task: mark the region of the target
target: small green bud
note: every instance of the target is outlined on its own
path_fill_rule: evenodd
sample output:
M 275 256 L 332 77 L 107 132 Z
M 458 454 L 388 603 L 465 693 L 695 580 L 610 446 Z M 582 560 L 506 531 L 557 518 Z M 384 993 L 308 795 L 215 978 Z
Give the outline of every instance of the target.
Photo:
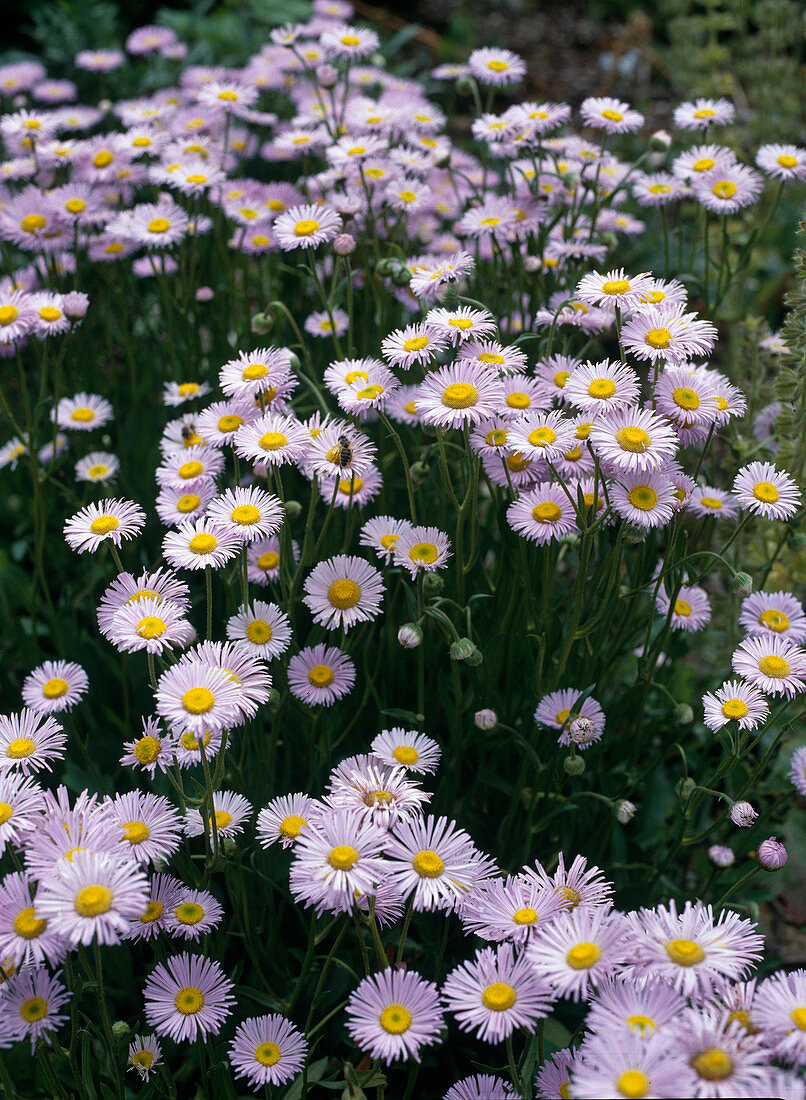
M 280 692 L 275 688 L 270 688 L 267 704 L 271 713 L 277 713 L 280 705 L 281 697 Z
M 564 759 L 563 766 L 566 774 L 573 777 L 579 777 L 585 772 L 585 762 L 583 758 L 579 756 L 569 756 Z
M 396 257 L 383 257 L 376 262 L 375 269 L 377 274 L 382 277 L 392 277 L 401 267 L 401 263 Z
M 302 504 L 296 500 L 292 499 L 284 502 L 284 507 L 287 518 L 293 520 L 299 517 L 303 509 Z
M 735 594 L 745 597 L 751 594 L 753 590 L 753 584 L 752 577 L 745 572 L 737 572 L 732 578 L 729 584 L 730 591 Z
M 410 470 L 412 481 L 416 484 L 423 484 L 428 478 L 430 471 L 430 467 L 428 463 L 424 461 L 416 461 L 411 465 Z
M 465 664 L 469 667 L 477 667 L 481 665 L 484 659 L 483 654 L 476 646 L 473 651 L 466 659 Z
M 393 284 L 398 287 L 407 287 L 411 280 L 411 272 L 409 268 L 405 266 L 399 266 L 391 272 L 391 276 Z
M 679 780 L 675 787 L 675 793 L 684 801 L 690 797 L 696 786 L 695 781 L 690 777 L 684 777 Z
M 608 232 L 601 233 L 601 241 L 609 249 L 615 248 L 618 242 L 618 239 L 614 233 Z
M 444 580 L 438 573 L 426 573 L 423 579 L 423 588 L 424 594 L 428 597 L 432 597 L 441 594 L 444 588 Z
M 567 189 L 571 191 L 575 190 L 579 183 L 580 179 L 578 173 L 568 171 L 562 175 L 562 183 Z
M 452 643 L 450 650 L 450 658 L 454 661 L 466 661 L 473 653 L 476 648 L 471 639 L 464 637 Z
M 806 535 L 802 532 L 791 532 L 788 536 L 788 543 L 791 548 L 797 550 L 803 549 L 806 545 Z
M 111 1026 L 113 1037 L 117 1040 L 121 1040 L 127 1038 L 131 1031 L 129 1024 L 125 1021 L 121 1020 L 116 1020 Z
M 301 365 L 301 362 L 298 356 L 293 352 L 289 352 L 288 359 L 288 364 L 291 370 L 295 372 L 298 371 Z
M 274 321 L 270 314 L 264 312 L 260 312 L 253 315 L 251 319 L 250 326 L 251 332 L 258 335 L 263 335 L 269 333 L 272 329 L 274 325 Z
M 677 724 L 684 725 L 690 724 L 694 718 L 694 713 L 691 706 L 685 703 L 678 703 L 674 709 L 674 719 Z

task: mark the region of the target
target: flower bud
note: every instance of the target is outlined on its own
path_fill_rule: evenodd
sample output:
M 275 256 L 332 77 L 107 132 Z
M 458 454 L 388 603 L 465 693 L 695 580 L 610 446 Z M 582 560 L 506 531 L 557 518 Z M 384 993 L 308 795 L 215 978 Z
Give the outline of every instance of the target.
M 80 320 L 85 317 L 89 304 L 89 298 L 84 292 L 73 291 L 64 295 L 62 301 L 62 308 L 65 316 L 72 320 Z
M 287 518 L 291 520 L 297 519 L 301 514 L 303 510 L 302 504 L 298 501 L 294 499 L 290 499 L 284 502 L 284 508 Z
M 333 249 L 338 255 L 344 257 L 352 253 L 356 247 L 356 242 L 354 237 L 348 233 L 341 233 L 333 240 Z
M 392 282 L 396 286 L 402 288 L 409 286 L 411 279 L 411 273 L 409 268 L 404 266 L 400 266 L 391 273 Z
M 707 853 L 710 860 L 717 866 L 723 868 L 731 866 L 735 861 L 735 854 L 731 848 L 723 845 L 714 844 L 708 848 Z
M 391 277 L 402 266 L 400 260 L 394 257 L 382 257 L 375 263 L 375 271 L 381 277 Z M 409 280 L 412 274 L 409 271 Z
M 669 149 L 672 143 L 671 135 L 666 131 L 661 129 L 656 131 L 650 136 L 649 141 L 650 148 L 655 151 L 663 152 Z
M 450 650 L 450 658 L 454 661 L 466 661 L 471 655 L 476 648 L 471 639 L 464 637 L 452 643 Z
M 796 532 L 792 531 L 788 533 L 787 539 L 789 547 L 795 550 L 803 549 L 806 545 L 806 535 L 802 532 Z
M 623 799 L 616 802 L 614 808 L 614 812 L 616 819 L 620 824 L 625 825 L 630 822 L 635 815 L 637 808 L 634 803 L 625 799 Z
M 751 594 L 753 590 L 752 576 L 744 572 L 737 572 L 732 578 L 729 583 L 730 592 L 745 597 Z
M 469 667 L 475 668 L 482 664 L 484 659 L 483 654 L 479 648 L 474 646 L 473 650 L 465 660 L 465 664 Z
M 428 463 L 423 461 L 416 461 L 411 465 L 410 470 L 412 481 L 416 484 L 423 484 L 428 478 L 430 471 L 430 467 Z
M 688 725 L 694 720 L 694 712 L 690 705 L 683 703 L 678 703 L 674 709 L 674 719 L 677 724 L 682 725 Z
M 212 288 L 208 286 L 199 286 L 195 292 L 195 300 L 200 303 L 204 303 L 212 300 L 214 296 L 214 292 Z
M 397 638 L 399 643 L 403 648 L 410 649 L 416 648 L 422 643 L 423 637 L 421 628 L 416 624 L 405 624 L 399 628 Z
M 270 314 L 264 312 L 260 312 L 253 315 L 250 322 L 250 328 L 253 334 L 262 335 L 269 333 L 273 327 L 274 323 L 273 319 Z
M 581 180 L 579 174 L 568 170 L 561 178 L 564 186 L 570 191 L 575 190 Z
M 573 718 L 568 729 L 568 735 L 571 741 L 581 747 L 585 747 L 592 743 L 595 735 L 595 728 L 594 723 L 587 717 L 582 715 L 578 715 Z
M 730 817 L 733 823 L 740 827 L 749 827 L 756 821 L 759 815 L 748 801 L 740 801 L 735 803 L 731 806 L 730 813 Z
M 338 70 L 332 65 L 325 63 L 317 67 L 316 72 L 316 79 L 320 86 L 324 88 L 330 88 L 334 87 L 338 80 Z
M 618 239 L 615 234 L 608 231 L 601 234 L 601 242 L 609 249 L 615 248 L 618 242 Z
M 477 728 L 483 731 L 490 731 L 496 727 L 498 720 L 497 715 L 494 710 L 486 708 L 477 711 L 474 715 L 474 721 Z
M 111 1026 L 112 1036 L 117 1040 L 121 1040 L 127 1038 L 131 1031 L 129 1024 L 125 1021 L 121 1020 L 115 1020 Z
M 441 594 L 444 588 L 444 580 L 439 574 L 433 572 L 426 573 L 423 579 L 423 591 L 428 598 Z
M 475 83 L 474 79 L 465 73 L 456 79 L 455 89 L 457 93 L 463 95 L 468 95 L 472 94 Z
M 277 713 L 282 698 L 279 692 L 276 688 L 272 687 L 269 692 L 269 695 L 267 701 L 267 706 L 271 713 Z
M 690 776 L 679 779 L 675 787 L 675 793 L 684 801 L 688 799 L 693 792 L 696 785 L 694 780 Z
M 575 777 L 581 776 L 585 770 L 585 760 L 578 756 L 569 756 L 564 759 L 563 765 L 565 773 L 570 776 Z
M 770 837 L 762 842 L 759 846 L 758 851 L 758 859 L 760 864 L 765 870 L 772 871 L 778 870 L 784 866 L 788 860 L 788 854 L 783 844 L 777 841 L 776 837 Z
M 530 273 L 533 273 L 539 270 L 541 266 L 541 262 L 539 257 L 530 255 L 528 255 L 523 258 L 523 264 L 524 270 Z
M 288 351 L 288 365 L 291 370 L 296 373 L 301 368 L 301 362 L 296 353 Z

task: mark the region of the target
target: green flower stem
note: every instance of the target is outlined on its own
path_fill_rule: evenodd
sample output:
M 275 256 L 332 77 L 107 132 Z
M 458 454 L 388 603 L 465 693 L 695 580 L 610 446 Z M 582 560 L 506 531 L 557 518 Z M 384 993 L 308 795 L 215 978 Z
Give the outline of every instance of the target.
M 208 564 L 205 568 L 206 611 L 206 637 L 208 641 L 212 639 L 212 569 Z
M 408 458 L 399 435 L 385 413 L 379 409 L 379 418 L 388 432 L 392 437 L 400 456 L 406 481 L 410 512 L 412 523 L 416 526 L 418 522 L 413 486 Z
M 760 864 L 756 863 L 748 872 L 727 889 L 723 895 L 714 903 L 713 907 L 714 911 L 718 911 L 722 907 L 729 897 L 735 893 L 742 886 L 759 873 L 762 868 Z

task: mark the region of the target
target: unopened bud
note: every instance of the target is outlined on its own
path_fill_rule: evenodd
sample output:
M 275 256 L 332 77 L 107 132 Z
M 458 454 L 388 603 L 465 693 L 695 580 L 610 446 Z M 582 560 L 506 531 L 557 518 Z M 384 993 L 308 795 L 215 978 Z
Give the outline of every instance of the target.
M 684 725 L 690 724 L 694 718 L 694 712 L 690 705 L 683 703 L 678 703 L 674 709 L 674 719 L 677 724 Z
M 614 812 L 616 819 L 620 824 L 624 825 L 631 821 L 636 814 L 637 808 L 634 803 L 626 799 L 622 799 L 617 802 L 614 807 Z
M 316 79 L 320 86 L 324 88 L 330 88 L 334 87 L 338 80 L 338 70 L 332 65 L 326 63 L 320 65 L 316 70 Z
M 444 580 L 439 574 L 433 572 L 426 573 L 423 579 L 423 588 L 424 594 L 428 597 L 432 597 L 441 594 L 444 588 Z
M 783 844 L 777 841 L 776 837 L 770 837 L 762 842 L 759 846 L 758 851 L 758 857 L 760 865 L 766 870 L 771 871 L 776 871 L 783 867 L 788 861 L 788 854 Z
M 661 152 L 668 150 L 672 143 L 671 135 L 666 131 L 661 129 L 656 131 L 650 136 L 649 141 L 650 148 L 656 151 Z
M 578 756 L 569 756 L 564 759 L 563 765 L 565 773 L 570 776 L 575 777 L 581 776 L 585 770 L 585 762 L 583 758 Z
M 447 146 L 439 148 L 434 159 L 435 168 L 442 169 L 446 168 L 450 165 L 451 159 L 451 149 Z
M 450 658 L 454 661 L 466 661 L 471 655 L 476 648 L 471 639 L 464 637 L 452 643 L 450 650 Z
M 488 708 L 475 712 L 474 717 L 474 721 L 477 728 L 483 731 L 488 731 L 492 730 L 496 727 L 498 720 L 496 712 Z
M 297 519 L 301 514 L 303 510 L 302 504 L 293 498 L 284 502 L 284 508 L 287 518 L 291 520 Z
M 740 801 L 735 803 L 731 806 L 730 813 L 730 817 L 733 823 L 740 827 L 748 827 L 754 824 L 759 815 L 748 801 Z
M 346 256 L 352 253 L 356 247 L 356 242 L 354 237 L 348 233 L 341 233 L 333 240 L 333 250 L 340 256 Z
M 709 847 L 707 851 L 708 857 L 716 866 L 724 868 L 731 866 L 735 861 L 735 855 L 732 849 L 727 846 L 715 844 Z
M 571 741 L 581 747 L 585 747 L 593 742 L 595 735 L 595 726 L 591 719 L 583 715 L 576 715 L 570 723 L 568 730 L 568 735 Z
M 575 190 L 580 181 L 579 174 L 571 171 L 565 172 L 562 177 L 562 184 L 570 191 Z
M 483 654 L 479 648 L 474 646 L 474 649 L 466 659 L 465 664 L 469 667 L 473 668 L 478 667 L 482 664 L 484 659 Z
M 803 549 L 806 545 L 806 535 L 802 532 L 790 532 L 787 537 L 787 540 L 790 548 L 797 550 Z
M 614 233 L 607 231 L 602 233 L 600 238 L 602 243 L 609 249 L 615 248 L 618 242 L 618 239 Z
M 73 291 L 64 295 L 62 301 L 62 308 L 65 316 L 72 320 L 80 320 L 85 317 L 89 304 L 89 298 L 84 292 Z
M 250 328 L 252 332 L 259 335 L 263 335 L 269 333 L 272 329 L 274 325 L 274 321 L 270 314 L 264 312 L 260 312 L 253 315 L 250 322 Z
M 412 481 L 416 484 L 423 484 L 428 478 L 430 471 L 430 467 L 428 463 L 423 461 L 417 461 L 411 465 L 410 470 Z
M 410 649 L 416 648 L 422 643 L 423 635 L 421 628 L 416 624 L 405 624 L 399 628 L 397 638 L 399 643 L 403 648 Z
M 125 1039 L 130 1034 L 131 1029 L 128 1023 L 122 1020 L 115 1020 L 111 1026 L 112 1036 L 117 1040 Z
M 277 713 L 282 698 L 279 691 L 273 687 L 269 690 L 269 695 L 267 701 L 267 706 L 271 713 Z
M 295 372 L 299 370 L 301 362 L 296 353 L 289 351 L 288 354 L 288 365 L 291 370 Z
M 694 790 L 696 785 L 694 780 L 690 777 L 684 777 L 677 781 L 675 788 L 675 792 L 682 800 L 686 800 L 690 797 Z
M 456 81 L 455 88 L 458 94 L 464 95 L 468 95 L 472 94 L 475 83 L 472 77 L 466 74 L 462 74 Z
M 751 594 L 753 590 L 753 584 L 752 577 L 745 572 L 737 572 L 732 578 L 729 584 L 730 591 L 735 594 L 745 597 Z
M 381 277 L 389 277 L 393 276 L 395 272 L 399 270 L 401 266 L 401 261 L 393 257 L 382 257 L 376 262 L 375 269 L 376 273 Z M 409 280 L 411 275 L 409 271 Z M 406 268 L 407 272 L 410 269 Z
M 391 273 L 392 282 L 395 286 L 403 288 L 409 286 L 411 279 L 410 269 L 404 266 L 400 266 Z
M 214 292 L 212 288 L 208 286 L 199 286 L 195 292 L 195 300 L 200 303 L 204 303 L 212 300 L 214 296 Z

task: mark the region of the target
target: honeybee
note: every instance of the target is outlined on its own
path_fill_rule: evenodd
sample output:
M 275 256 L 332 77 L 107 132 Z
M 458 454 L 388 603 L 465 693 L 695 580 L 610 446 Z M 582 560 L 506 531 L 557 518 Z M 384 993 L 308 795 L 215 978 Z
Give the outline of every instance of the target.
M 181 433 L 184 443 L 189 446 L 196 436 L 195 424 L 191 422 L 183 424 Z
M 339 466 L 343 469 L 347 468 L 351 465 L 353 457 L 353 449 L 349 437 L 342 435 L 338 437 L 338 452 L 336 458 Z

